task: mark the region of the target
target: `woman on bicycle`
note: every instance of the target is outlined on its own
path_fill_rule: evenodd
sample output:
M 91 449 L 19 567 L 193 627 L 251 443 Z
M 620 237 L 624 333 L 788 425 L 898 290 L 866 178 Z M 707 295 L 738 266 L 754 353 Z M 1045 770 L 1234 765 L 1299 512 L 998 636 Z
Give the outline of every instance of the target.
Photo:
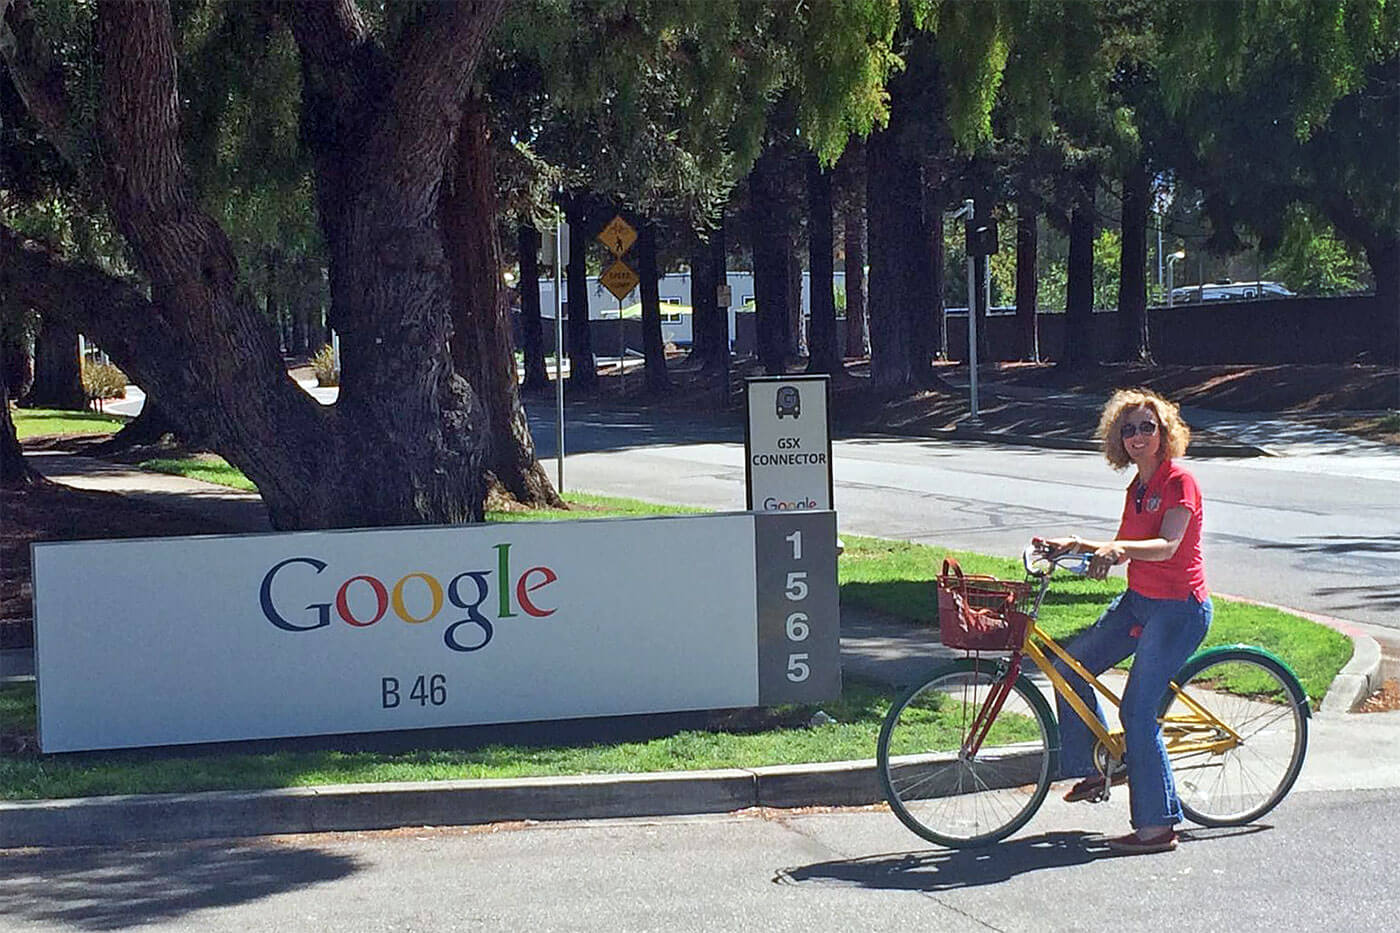
M 1175 405 L 1150 390 L 1117 390 L 1103 409 L 1099 426 L 1105 458 L 1117 469 L 1136 468 L 1134 479 L 1127 489 L 1119 530 L 1111 541 L 1093 541 L 1074 536 L 1046 541 L 1052 554 L 1090 553 L 1089 576 L 1104 579 L 1112 567 L 1127 561 L 1128 590 L 1109 605 L 1095 624 L 1074 639 L 1067 650 L 1095 676 L 1134 654 L 1120 710 L 1125 736 L 1132 833 L 1107 840 L 1109 847 L 1125 854 L 1164 851 L 1176 848 L 1175 826 L 1183 817 L 1156 715 L 1172 676 L 1203 641 L 1212 616 L 1201 550 L 1203 500 L 1195 478 L 1177 462 L 1189 443 L 1190 433 Z M 1106 781 L 1092 762 L 1093 734 L 1061 698 L 1057 698 L 1061 731 L 1061 778 L 1082 777 L 1064 797 L 1069 802 L 1102 799 Z M 1055 665 L 1089 707 L 1104 721 L 1095 690 L 1058 660 Z

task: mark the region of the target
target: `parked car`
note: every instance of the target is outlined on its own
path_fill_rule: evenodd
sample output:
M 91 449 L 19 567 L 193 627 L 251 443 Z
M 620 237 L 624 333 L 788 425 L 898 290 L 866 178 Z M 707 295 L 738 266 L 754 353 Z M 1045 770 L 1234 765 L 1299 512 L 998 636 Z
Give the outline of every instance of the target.
M 1297 297 L 1295 293 L 1277 282 L 1263 281 L 1253 282 L 1221 282 L 1175 288 L 1171 292 L 1172 304 L 1179 304 L 1228 300 L 1240 300 Z

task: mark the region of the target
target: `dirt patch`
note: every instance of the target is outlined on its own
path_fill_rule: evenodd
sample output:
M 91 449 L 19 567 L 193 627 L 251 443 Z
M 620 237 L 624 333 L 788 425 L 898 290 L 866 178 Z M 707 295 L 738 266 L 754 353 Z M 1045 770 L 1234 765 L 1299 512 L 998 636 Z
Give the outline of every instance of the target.
M 1065 437 L 1088 437 L 1097 421 L 1096 411 L 1063 409 L 1043 418 L 1052 403 L 1014 402 L 994 397 L 997 383 L 1105 398 L 1116 388 L 1139 386 L 1151 388 L 1179 403 L 1223 411 L 1267 413 L 1385 443 L 1400 444 L 1400 368 L 1348 365 L 1246 366 L 1144 366 L 1140 364 L 1110 364 L 1072 370 L 1051 364 L 1008 363 L 986 368 L 981 376 L 987 389 L 978 413 L 994 426 L 1043 434 L 1054 423 Z M 849 361 L 831 383 L 832 418 L 837 428 L 919 435 L 951 430 L 969 416 L 967 390 L 954 384 L 965 379 L 966 368 L 955 364 L 936 364 L 934 385 L 893 396 L 872 389 L 868 361 Z M 722 376 L 677 357 L 669 366 L 670 387 L 660 391 L 648 388 L 641 370 L 628 371 L 625 387 L 619 387 L 615 367 L 600 368 L 598 388 L 581 403 L 600 408 L 652 409 L 742 418 L 744 378 L 764 374 L 756 360 L 743 360 L 733 366 L 727 390 Z M 531 397 L 531 404 L 552 404 L 552 392 Z M 795 362 L 788 371 L 799 374 L 805 366 Z M 1211 439 L 1198 432 L 1198 441 Z
M 1381 690 L 1377 691 L 1361 703 L 1355 712 L 1366 713 L 1388 711 L 1400 709 L 1400 683 L 1392 679 L 1384 682 Z
M 1139 364 L 1105 364 L 1089 370 L 1067 370 L 1054 365 L 1008 364 L 999 369 L 998 378 L 1014 384 L 1105 395 L 1119 387 L 1144 386 L 1181 403 L 1225 411 L 1324 415 L 1345 412 L 1375 412 L 1400 409 L 1400 367 L 1341 365 L 1233 366 L 1146 366 Z

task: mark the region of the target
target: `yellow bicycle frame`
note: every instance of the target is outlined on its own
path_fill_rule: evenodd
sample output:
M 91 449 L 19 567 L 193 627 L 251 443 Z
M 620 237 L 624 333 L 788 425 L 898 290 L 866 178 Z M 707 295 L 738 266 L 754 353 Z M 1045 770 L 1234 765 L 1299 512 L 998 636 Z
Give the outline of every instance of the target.
M 1121 761 L 1125 753 L 1125 740 L 1122 730 L 1108 730 L 1054 666 L 1049 654 L 1056 656 L 1112 703 L 1115 708 L 1121 706 L 1121 698 L 1109 689 L 1033 621 L 1029 627 L 1020 653 L 1031 660 L 1050 682 L 1054 690 L 1079 717 L 1103 745 L 1112 758 Z M 1169 754 L 1202 753 L 1222 753 L 1238 745 L 1242 738 L 1215 716 L 1203 705 L 1173 681 L 1169 687 L 1187 708 L 1185 714 L 1160 717 L 1164 741 Z

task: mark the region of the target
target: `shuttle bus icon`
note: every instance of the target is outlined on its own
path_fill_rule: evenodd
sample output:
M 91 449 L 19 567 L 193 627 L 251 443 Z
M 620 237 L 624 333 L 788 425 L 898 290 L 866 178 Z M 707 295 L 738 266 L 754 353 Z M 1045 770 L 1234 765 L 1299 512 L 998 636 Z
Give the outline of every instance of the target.
M 776 416 L 780 419 L 788 414 L 795 419 L 800 416 L 800 395 L 798 389 L 793 386 L 782 386 L 777 389 L 776 400 Z

